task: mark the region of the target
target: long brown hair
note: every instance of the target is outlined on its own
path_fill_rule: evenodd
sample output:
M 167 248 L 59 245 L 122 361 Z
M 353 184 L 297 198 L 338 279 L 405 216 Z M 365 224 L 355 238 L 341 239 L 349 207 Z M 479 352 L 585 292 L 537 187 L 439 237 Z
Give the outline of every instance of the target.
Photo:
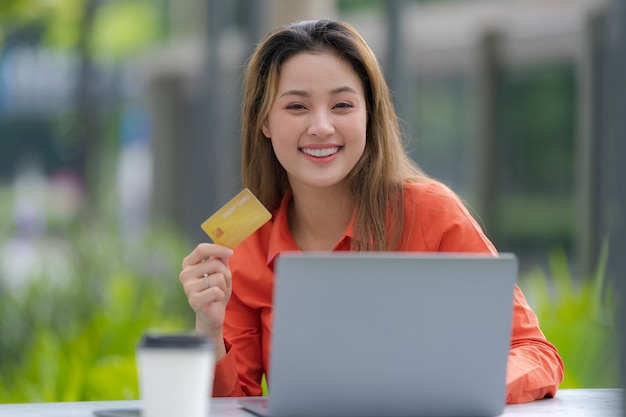
M 288 58 L 303 52 L 312 53 L 331 51 L 350 64 L 363 83 L 368 117 L 365 149 L 361 158 L 347 177 L 347 188 L 357 205 L 357 214 L 354 238 L 351 245 L 353 250 L 393 250 L 399 245 L 404 219 L 404 183 L 429 179 L 408 156 L 405 150 L 398 120 L 383 73 L 374 54 L 360 34 L 348 23 L 326 20 L 299 22 L 277 29 L 262 40 L 248 61 L 244 81 L 244 92 L 242 114 L 242 181 L 259 199 L 270 210 L 278 207 L 283 196 L 289 187 L 287 174 L 275 156 L 271 143 L 262 133 L 262 126 L 268 115 L 276 95 L 281 66 Z M 392 223 L 386 222 L 389 214 Z

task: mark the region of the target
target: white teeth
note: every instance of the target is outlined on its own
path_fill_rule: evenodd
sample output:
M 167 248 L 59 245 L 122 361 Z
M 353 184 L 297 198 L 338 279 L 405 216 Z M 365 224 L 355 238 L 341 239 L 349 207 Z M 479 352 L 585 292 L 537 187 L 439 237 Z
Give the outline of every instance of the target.
M 302 152 L 309 155 L 316 157 L 326 157 L 331 155 L 337 152 L 341 148 L 339 147 L 330 147 L 332 148 L 317 149 L 301 148 Z

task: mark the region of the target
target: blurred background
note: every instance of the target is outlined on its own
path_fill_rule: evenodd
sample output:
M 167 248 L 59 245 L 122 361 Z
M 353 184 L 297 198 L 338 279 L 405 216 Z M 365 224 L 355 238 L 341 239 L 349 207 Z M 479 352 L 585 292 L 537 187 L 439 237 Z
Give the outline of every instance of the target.
M 500 251 L 515 252 L 521 261 L 519 282 L 540 319 L 543 330 L 560 351 L 567 369 L 563 387 L 619 387 L 619 293 L 625 283 L 626 223 L 626 119 L 626 19 L 625 2 L 616 0 L 97 0 L 1 0 L 0 5 L 0 387 L 0 402 L 70 401 L 138 398 L 133 348 L 144 330 L 191 331 L 195 322 L 178 279 L 182 259 L 197 243 L 208 240 L 198 225 L 240 190 L 239 120 L 242 69 L 255 44 L 274 27 L 302 19 L 335 18 L 350 22 L 362 33 L 379 58 L 394 96 L 410 154 L 427 172 L 458 191 Z

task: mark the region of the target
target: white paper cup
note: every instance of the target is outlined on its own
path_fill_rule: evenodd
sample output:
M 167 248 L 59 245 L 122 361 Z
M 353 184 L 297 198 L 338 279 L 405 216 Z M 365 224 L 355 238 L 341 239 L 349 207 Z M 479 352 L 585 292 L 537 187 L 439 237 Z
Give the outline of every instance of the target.
M 210 410 L 210 400 L 213 382 L 215 362 L 215 352 L 214 345 L 205 337 L 190 335 L 153 335 L 145 334 L 137 346 L 137 361 L 140 396 L 143 402 L 142 417 L 208 417 Z

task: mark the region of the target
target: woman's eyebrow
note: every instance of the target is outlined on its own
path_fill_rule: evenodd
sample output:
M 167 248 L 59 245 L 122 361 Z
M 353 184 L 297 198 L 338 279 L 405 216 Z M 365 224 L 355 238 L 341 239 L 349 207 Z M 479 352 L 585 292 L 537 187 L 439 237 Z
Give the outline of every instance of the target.
M 290 90 L 283 92 L 280 96 L 281 98 L 285 96 L 291 96 L 289 95 L 304 97 L 310 97 L 310 95 L 307 91 L 301 90 L 297 90 Z M 347 86 L 343 86 L 331 90 L 330 92 L 332 95 L 346 92 L 354 94 L 358 94 L 354 88 Z
M 339 87 L 335 89 L 331 90 L 332 95 L 333 94 L 336 94 L 346 92 L 355 94 L 359 94 L 358 93 L 354 88 L 347 86 L 342 86 L 344 87 Z
M 305 91 L 301 90 L 289 90 L 284 92 L 279 96 L 281 97 L 293 95 L 296 96 L 306 97 L 310 97 L 310 94 Z

